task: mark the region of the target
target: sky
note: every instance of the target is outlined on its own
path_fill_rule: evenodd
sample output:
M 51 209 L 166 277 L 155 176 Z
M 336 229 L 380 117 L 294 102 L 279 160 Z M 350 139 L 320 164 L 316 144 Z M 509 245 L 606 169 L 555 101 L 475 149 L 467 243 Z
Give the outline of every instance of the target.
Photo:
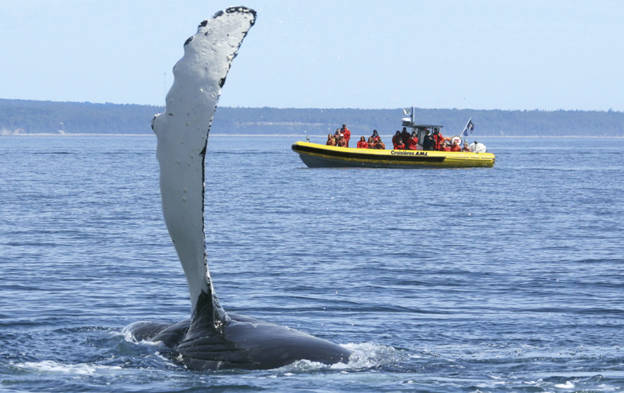
M 252 0 L 235 2 L 216 0 L 1 0 L 0 5 L 0 98 L 130 104 L 164 105 L 165 94 L 172 82 L 171 68 L 183 53 L 182 43 L 195 32 L 199 23 L 219 10 L 241 4 L 257 10 L 258 17 L 232 65 L 219 105 L 235 107 L 323 108 L 396 108 L 400 107 L 529 110 L 624 110 L 624 1 L 614 0 L 559 1 L 515 0 L 406 0 L 313 0 Z

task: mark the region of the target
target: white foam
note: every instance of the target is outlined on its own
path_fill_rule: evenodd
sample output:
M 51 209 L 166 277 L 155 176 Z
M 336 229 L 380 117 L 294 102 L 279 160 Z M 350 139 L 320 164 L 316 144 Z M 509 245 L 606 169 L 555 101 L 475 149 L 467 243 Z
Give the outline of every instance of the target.
M 347 363 L 337 363 L 329 365 L 323 363 L 306 360 L 300 360 L 278 369 L 283 372 L 283 376 L 292 375 L 293 372 L 308 372 L 322 369 L 339 370 L 344 373 L 365 369 L 377 367 L 397 362 L 401 357 L 399 353 L 395 348 L 372 343 L 362 343 L 356 344 L 351 343 L 342 345 L 345 348 L 349 349 L 352 353 Z
M 26 362 L 13 364 L 17 368 L 34 370 L 42 372 L 81 375 L 91 375 L 103 373 L 108 373 L 112 371 L 116 372 L 122 369 L 120 366 L 110 366 L 89 364 L 85 363 L 69 364 L 65 364 L 50 360 L 46 360 L 38 362 Z
M 139 322 L 135 322 L 123 328 L 121 332 L 121 335 L 123 335 L 125 341 L 132 343 L 137 343 L 138 341 L 134 335 L 132 331 L 132 326 Z
M 400 356 L 399 352 L 394 347 L 371 343 L 351 343 L 343 345 L 343 346 L 353 352 L 346 365 L 339 363 L 332 365 L 332 368 L 336 369 L 340 368 L 355 369 L 362 369 L 384 365 L 393 363 L 399 360 Z
M 120 334 L 123 336 L 125 341 L 131 343 L 136 344 L 140 344 L 154 346 L 158 346 L 162 345 L 162 341 L 141 340 L 137 340 L 133 333 L 133 328 L 138 324 L 145 323 L 142 321 L 137 321 L 123 328 Z
M 553 385 L 557 388 L 562 389 L 572 389 L 576 386 L 570 381 L 567 381 L 563 384 L 559 384 Z

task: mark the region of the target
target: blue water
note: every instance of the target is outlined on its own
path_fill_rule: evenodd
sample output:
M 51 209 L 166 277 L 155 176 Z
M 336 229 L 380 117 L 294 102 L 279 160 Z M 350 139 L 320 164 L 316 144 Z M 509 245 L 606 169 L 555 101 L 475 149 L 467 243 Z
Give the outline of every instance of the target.
M 154 136 L 142 136 L 0 137 L 0 391 L 111 392 L 256 392 L 521 392 L 624 391 L 624 139 L 482 138 L 497 157 L 495 168 L 411 170 L 357 169 L 307 169 L 289 147 L 296 137 L 210 137 L 207 161 L 207 242 L 209 262 L 218 295 L 227 310 L 296 328 L 350 347 L 355 353 L 350 363 L 326 366 L 303 361 L 276 370 L 192 372 L 160 356 L 158 343 L 134 342 L 122 329 L 137 320 L 162 319 L 174 322 L 189 317 L 186 282 L 167 233 L 161 213 Z

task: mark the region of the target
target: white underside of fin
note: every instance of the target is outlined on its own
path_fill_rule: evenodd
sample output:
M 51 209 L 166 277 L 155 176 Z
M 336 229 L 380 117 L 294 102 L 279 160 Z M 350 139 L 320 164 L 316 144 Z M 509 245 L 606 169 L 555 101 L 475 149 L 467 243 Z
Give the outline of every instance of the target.
M 209 132 L 220 93 L 232 61 L 244 37 L 255 21 L 255 12 L 242 7 L 237 7 L 216 14 L 214 18 L 202 22 L 197 33 L 184 44 L 184 56 L 173 66 L 174 82 L 166 98 L 165 112 L 155 116 L 152 126 L 158 140 L 157 155 L 160 166 L 160 183 L 163 213 L 168 230 L 187 278 L 193 311 L 201 292 L 213 294 L 206 258 L 203 209 L 204 197 L 204 156 Z

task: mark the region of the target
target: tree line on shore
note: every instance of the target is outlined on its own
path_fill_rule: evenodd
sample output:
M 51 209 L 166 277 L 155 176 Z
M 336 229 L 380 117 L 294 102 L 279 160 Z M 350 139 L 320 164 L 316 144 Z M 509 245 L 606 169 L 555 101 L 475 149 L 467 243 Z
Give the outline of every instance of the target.
M 453 135 L 459 133 L 468 119 L 472 118 L 478 136 L 580 136 L 584 135 L 601 136 L 624 136 L 624 112 L 614 111 L 591 111 L 569 110 L 546 111 L 540 110 L 513 110 L 434 109 L 415 108 L 414 118 L 418 123 L 444 125 L 444 134 Z M 146 105 L 80 102 L 63 102 L 5 99 L 0 99 L 0 130 L 1 134 L 27 133 L 151 133 L 150 125 L 153 114 L 164 111 L 163 107 Z M 343 123 L 356 133 L 365 135 L 375 128 L 382 134 L 392 134 L 401 127 L 402 112 L 400 108 L 393 109 L 315 108 L 272 108 L 218 107 L 211 132 L 223 134 L 271 134 L 324 135 L 331 133 Z

